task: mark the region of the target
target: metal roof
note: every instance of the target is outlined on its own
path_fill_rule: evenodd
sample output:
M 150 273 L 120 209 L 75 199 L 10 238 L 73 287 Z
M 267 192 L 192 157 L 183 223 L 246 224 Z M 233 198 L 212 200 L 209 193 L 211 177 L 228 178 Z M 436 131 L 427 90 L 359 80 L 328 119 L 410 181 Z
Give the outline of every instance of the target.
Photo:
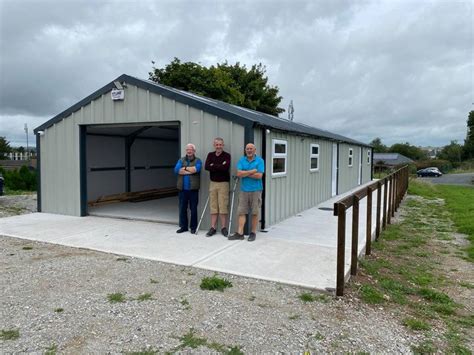
M 318 137 L 340 142 L 345 142 L 370 147 L 368 144 L 354 140 L 350 138 L 304 124 L 291 121 L 253 110 L 241 107 L 173 88 L 148 80 L 140 79 L 124 74 L 69 108 L 38 127 L 34 131 L 35 133 L 48 128 L 60 121 L 89 103 L 95 99 L 115 88 L 114 82 L 127 83 L 188 105 L 244 125 L 258 126 L 308 136 Z
M 414 161 L 413 160 L 401 154 L 397 153 L 374 153 L 373 156 L 373 160 L 375 163 L 379 162 L 383 162 L 388 165 L 396 165 L 406 163 L 411 163 Z

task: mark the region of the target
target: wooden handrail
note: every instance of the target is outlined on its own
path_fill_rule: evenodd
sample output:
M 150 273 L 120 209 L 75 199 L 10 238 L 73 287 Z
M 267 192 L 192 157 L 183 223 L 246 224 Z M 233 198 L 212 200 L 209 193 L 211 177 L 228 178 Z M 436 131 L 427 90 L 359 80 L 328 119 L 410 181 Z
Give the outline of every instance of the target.
M 334 203 L 334 216 L 338 216 L 337 245 L 336 288 L 336 295 L 341 297 L 344 293 L 345 271 L 345 248 L 346 226 L 346 210 L 353 207 L 352 224 L 351 261 L 350 274 L 357 275 L 358 259 L 359 219 L 359 203 L 362 198 L 367 197 L 366 219 L 366 247 L 365 254 L 369 256 L 371 252 L 372 236 L 372 218 L 373 192 L 377 190 L 376 207 L 376 217 L 375 240 L 377 241 L 380 236 L 381 230 L 385 229 L 387 224 L 391 224 L 391 219 L 395 214 L 408 188 L 408 166 L 404 166 L 386 177 L 380 180 L 363 187 L 347 196 Z M 382 199 L 382 186 L 383 188 L 383 202 Z

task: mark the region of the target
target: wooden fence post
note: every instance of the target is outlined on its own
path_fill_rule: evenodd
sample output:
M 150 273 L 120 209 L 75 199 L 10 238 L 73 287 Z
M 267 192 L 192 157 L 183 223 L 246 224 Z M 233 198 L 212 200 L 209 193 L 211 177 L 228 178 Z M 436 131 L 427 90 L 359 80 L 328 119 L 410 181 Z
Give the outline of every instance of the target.
M 365 254 L 370 256 L 371 252 L 372 230 L 372 191 L 371 187 L 367 187 L 367 198 L 366 229 L 366 249 Z
M 359 226 L 359 199 L 357 195 L 353 195 L 352 218 L 352 231 L 351 254 L 351 275 L 357 275 L 358 250 L 358 246 Z
M 387 196 L 388 190 L 387 192 L 388 182 L 388 178 L 384 178 L 384 192 L 383 211 L 383 224 L 382 226 L 384 230 L 386 228 L 387 220 Z
M 391 217 L 394 217 L 395 213 L 395 200 L 396 200 L 395 196 L 396 191 L 395 189 L 396 185 L 396 181 L 395 174 L 393 174 L 392 177 L 392 196 L 391 203 L 392 201 L 391 212 Z
M 337 248 L 337 264 L 336 287 L 336 296 L 343 296 L 344 292 L 345 270 L 345 240 L 346 218 L 346 209 L 344 204 L 338 202 L 337 206 L 338 220 Z
M 380 235 L 381 220 L 381 191 L 382 185 L 380 181 L 377 184 L 377 192 L 376 219 L 377 217 L 376 224 L 376 239 L 377 241 Z
M 387 224 L 390 224 L 391 222 L 391 216 L 392 200 L 392 196 L 393 184 L 392 175 L 390 175 L 388 179 L 389 180 L 388 195 L 388 200 L 387 219 Z

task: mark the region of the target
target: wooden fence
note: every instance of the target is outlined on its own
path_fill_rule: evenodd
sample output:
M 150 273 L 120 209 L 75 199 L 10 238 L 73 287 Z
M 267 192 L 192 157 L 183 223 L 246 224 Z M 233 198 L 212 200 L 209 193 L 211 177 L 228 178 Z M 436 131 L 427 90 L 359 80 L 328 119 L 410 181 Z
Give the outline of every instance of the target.
M 346 210 L 352 207 L 352 232 L 350 274 L 356 276 L 358 263 L 359 219 L 359 201 L 367 196 L 366 221 L 366 239 L 365 254 L 369 256 L 371 252 L 372 234 L 372 218 L 373 192 L 377 191 L 376 200 L 376 212 L 375 241 L 379 238 L 381 230 L 385 229 L 387 224 L 391 224 L 391 220 L 398 208 L 408 188 L 408 179 L 409 175 L 408 166 L 404 166 L 386 177 L 356 191 L 350 195 L 334 203 L 334 215 L 338 217 L 337 248 L 336 294 L 338 296 L 344 295 L 345 271 L 345 252 L 346 230 Z

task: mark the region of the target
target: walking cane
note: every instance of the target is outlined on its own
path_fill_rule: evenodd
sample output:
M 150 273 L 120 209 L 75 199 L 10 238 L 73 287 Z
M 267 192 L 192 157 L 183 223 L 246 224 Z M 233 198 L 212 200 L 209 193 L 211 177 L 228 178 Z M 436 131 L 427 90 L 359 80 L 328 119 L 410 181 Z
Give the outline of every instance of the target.
M 196 230 L 195 235 L 197 235 L 199 231 L 199 228 L 203 219 L 205 212 L 206 212 L 209 201 L 209 195 L 208 198 L 207 198 L 205 206 L 200 219 Z
M 233 211 L 234 199 L 235 195 L 235 191 L 238 181 L 239 178 L 236 176 L 233 177 L 235 181 L 232 191 L 231 206 L 229 220 L 229 227 L 228 232 L 230 236 L 231 231 L 232 219 Z

